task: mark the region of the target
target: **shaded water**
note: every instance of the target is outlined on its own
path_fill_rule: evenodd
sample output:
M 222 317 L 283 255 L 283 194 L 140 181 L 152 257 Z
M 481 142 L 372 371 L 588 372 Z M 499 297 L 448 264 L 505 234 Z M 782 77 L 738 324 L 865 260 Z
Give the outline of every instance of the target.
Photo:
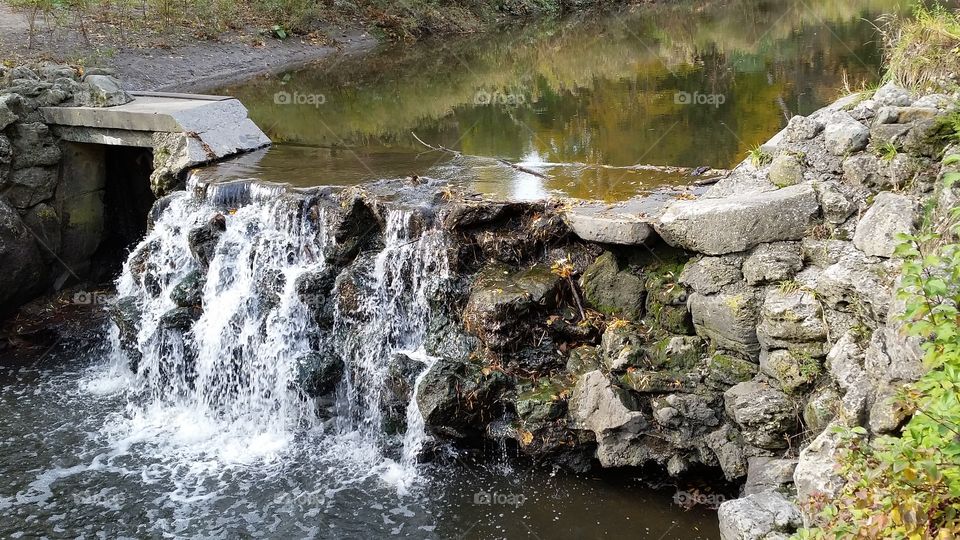
M 241 99 L 257 122 L 278 145 L 270 150 L 224 167 L 223 173 L 306 185 L 353 184 L 366 180 L 418 174 L 455 180 L 477 191 L 524 198 L 556 194 L 612 200 L 626 198 L 658 185 L 690 182 L 689 177 L 613 168 L 641 164 L 729 168 L 745 157 L 746 151 L 775 134 L 794 114 L 807 114 L 842 95 L 845 78 L 853 89 L 876 82 L 881 60 L 874 20 L 880 13 L 900 10 L 902 2 L 883 0 L 858 2 L 733 0 L 725 2 L 681 2 L 660 6 L 645 5 L 606 15 L 595 14 L 474 37 L 428 41 L 401 49 L 390 47 L 363 58 L 338 60 L 220 90 Z M 412 133 L 427 143 L 472 155 L 510 159 L 550 176 L 543 179 L 491 161 L 461 158 L 430 150 L 415 140 Z

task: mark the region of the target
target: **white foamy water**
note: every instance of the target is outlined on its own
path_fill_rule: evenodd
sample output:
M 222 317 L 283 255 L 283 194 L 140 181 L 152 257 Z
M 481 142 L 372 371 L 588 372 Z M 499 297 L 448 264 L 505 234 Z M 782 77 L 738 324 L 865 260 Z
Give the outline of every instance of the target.
M 430 299 L 448 278 L 444 235 L 437 229 L 420 230 L 413 212 L 392 209 L 386 216 L 381 251 L 362 254 L 349 269 L 350 279 L 338 279 L 334 298 L 348 282 L 354 305 L 347 314 L 335 307 L 332 328 L 320 329 L 297 293 L 298 279 L 305 274 L 325 272 L 329 253 L 337 247 L 331 232 L 331 212 L 300 197 L 285 196 L 274 190 L 253 187 L 237 198 L 253 202 L 223 216 L 226 226 L 208 268 L 202 295 L 203 313 L 186 334 L 165 328 L 162 317 L 176 306 L 169 296 L 179 282 L 201 267 L 190 252 L 188 233 L 209 221 L 218 211 L 212 206 L 187 197 L 175 198 L 127 261 L 117 285 L 117 298 L 136 298 L 141 315 L 136 347 L 141 354 L 136 373 L 122 373 L 128 359 L 115 332 L 111 335 L 116 363 L 102 378 L 84 383 L 92 393 L 124 391 L 130 400 L 122 413 L 114 414 L 103 430 L 119 447 L 149 452 L 173 465 L 186 458 L 227 466 L 281 462 L 302 437 L 312 437 L 345 463 L 339 472 L 354 470 L 365 478 L 375 473 L 404 493 L 416 482 L 416 455 L 427 435 L 413 398 L 407 410 L 408 431 L 400 436 L 383 433 L 383 399 L 392 356 L 404 351 L 427 368 L 433 361 L 422 350 L 428 321 Z M 337 355 L 344 365 L 331 422 L 318 421 L 315 401 L 305 396 L 295 383 L 299 358 L 314 352 Z M 236 191 L 207 196 L 221 200 Z

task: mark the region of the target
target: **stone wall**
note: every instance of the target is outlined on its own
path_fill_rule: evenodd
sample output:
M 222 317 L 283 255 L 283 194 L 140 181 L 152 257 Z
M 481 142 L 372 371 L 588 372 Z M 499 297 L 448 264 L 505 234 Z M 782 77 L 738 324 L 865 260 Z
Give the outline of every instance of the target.
M 83 74 L 73 67 L 54 64 L 41 64 L 10 69 L 0 68 L 0 316 L 55 284 L 83 279 L 103 231 L 103 206 L 104 188 L 102 171 L 84 170 L 82 166 L 103 167 L 102 159 L 84 159 L 83 153 L 91 150 L 80 145 L 62 145 L 43 121 L 39 107 L 76 105 L 101 106 L 121 104 L 131 99 L 107 73 L 93 70 Z

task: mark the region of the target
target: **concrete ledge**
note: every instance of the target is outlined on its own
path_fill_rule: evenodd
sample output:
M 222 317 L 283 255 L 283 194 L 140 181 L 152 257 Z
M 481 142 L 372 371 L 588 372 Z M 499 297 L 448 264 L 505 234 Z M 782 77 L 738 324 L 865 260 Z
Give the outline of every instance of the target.
M 40 109 L 46 124 L 104 129 L 114 129 L 131 131 L 166 132 L 190 132 L 201 133 L 226 124 L 235 124 L 247 118 L 247 110 L 237 99 L 227 98 L 215 101 L 206 96 L 188 97 L 184 95 L 164 96 L 144 96 L 140 95 L 128 104 L 111 107 L 44 107 Z
M 676 192 L 665 190 L 614 204 L 605 204 L 597 202 L 582 203 L 572 207 L 564 212 L 564 219 L 578 237 L 586 241 L 622 245 L 640 245 L 648 242 L 657 237 L 652 222 L 674 198 Z

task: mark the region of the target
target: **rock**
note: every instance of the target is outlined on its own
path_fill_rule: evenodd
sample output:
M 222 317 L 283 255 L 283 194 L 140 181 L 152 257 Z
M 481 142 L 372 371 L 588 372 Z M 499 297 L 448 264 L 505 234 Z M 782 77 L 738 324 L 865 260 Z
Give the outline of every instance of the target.
M 719 292 L 724 286 L 738 282 L 742 279 L 741 268 L 744 262 L 744 256 L 723 256 L 721 257 L 700 257 L 689 262 L 685 265 L 680 277 L 680 283 L 688 286 L 698 293 L 707 294 L 713 294 Z
M 567 412 L 567 402 L 560 397 L 565 389 L 564 386 L 553 381 L 548 381 L 532 389 L 518 394 L 514 402 L 514 406 L 519 417 L 527 424 L 537 424 L 547 422 L 551 422 L 560 418 Z
M 381 407 L 383 414 L 383 428 L 386 433 L 394 434 L 405 432 L 407 428 L 407 410 L 418 375 L 426 367 L 424 363 L 406 354 L 396 353 L 389 360 L 387 375 L 381 397 Z M 330 391 L 334 389 L 341 376 L 338 372 L 332 385 L 328 385 Z
M 629 392 L 616 386 L 600 371 L 592 371 L 579 378 L 569 400 L 569 409 L 568 413 L 575 428 L 591 431 L 599 436 L 610 430 L 625 430 L 636 433 L 646 425 L 646 421 L 639 409 L 639 405 Z
M 768 244 L 762 244 L 756 247 L 746 259 L 743 265 L 743 275 L 749 285 L 754 285 L 765 282 L 772 283 L 788 280 L 794 276 L 803 266 L 799 242 L 779 242 Z
M 816 279 L 815 292 L 824 305 L 839 311 L 847 311 L 876 322 L 885 321 L 892 296 L 892 283 L 896 270 L 895 266 L 885 264 L 876 259 L 871 259 L 856 250 L 843 250 L 836 263 L 827 267 Z
M 747 250 L 761 243 L 800 239 L 812 224 L 819 211 L 819 205 L 814 189 L 807 183 L 768 192 L 731 196 L 723 198 L 674 202 L 661 216 L 656 226 L 657 230 L 668 244 L 711 255 L 719 255 Z
M 911 104 L 912 100 L 908 91 L 891 81 L 885 84 L 875 91 L 872 99 L 877 102 L 879 106 L 906 106 Z
M 842 224 L 852 215 L 856 212 L 857 208 L 855 204 L 849 200 L 845 194 L 841 191 L 836 182 L 823 182 L 814 185 L 817 190 L 824 218 L 829 222 L 835 224 Z
M 195 322 L 200 318 L 203 312 L 196 308 L 189 308 L 178 307 L 169 310 L 162 315 L 158 324 L 165 329 L 178 331 L 182 333 L 190 330 Z
M 859 346 L 853 333 L 848 331 L 837 340 L 826 357 L 826 365 L 834 381 L 842 392 L 841 406 L 839 412 L 843 414 L 841 420 L 853 425 L 861 425 L 865 419 L 866 409 L 872 385 L 866 371 L 863 369 L 864 350 Z
M 823 130 L 823 124 L 819 121 L 812 118 L 800 116 L 795 116 L 790 119 L 786 128 L 786 139 L 791 142 L 800 142 L 814 138 Z
M 827 328 L 819 302 L 813 293 L 799 289 L 790 291 L 781 289 L 770 289 L 760 311 L 760 323 L 757 328 L 757 336 L 760 343 L 765 349 L 784 348 L 795 350 L 802 350 L 814 356 L 822 356 L 826 354 L 821 345 L 826 342 Z
M 839 156 L 844 156 L 862 150 L 866 147 L 870 137 L 870 130 L 847 113 L 842 111 L 837 111 L 827 116 L 824 132 L 824 143 L 827 151 Z
M 911 184 L 922 170 L 922 166 L 921 162 L 917 157 L 904 153 L 898 153 L 892 158 L 882 163 L 879 169 L 880 175 L 876 184 L 880 189 L 898 189 Z
M 757 357 L 760 347 L 756 330 L 759 312 L 759 304 L 756 290 L 748 287 L 730 287 L 721 293 L 713 295 L 691 294 L 689 298 L 689 306 L 697 334 L 710 339 L 717 347 L 739 352 L 750 357 Z
M 5 95 L 0 95 L 0 131 L 4 130 L 10 125 L 19 120 L 19 116 L 12 111 L 10 103 L 11 102 L 20 98 L 11 94 L 7 94 Z
M 898 397 L 898 392 L 903 384 L 890 384 L 882 386 L 878 391 L 874 403 L 869 412 L 869 427 L 871 432 L 878 435 L 897 434 L 903 425 L 911 416 L 911 412 L 904 401 Z
M 712 406 L 711 399 L 702 395 L 688 394 L 670 394 L 662 400 L 669 408 L 677 411 L 679 415 L 688 420 L 690 424 L 698 426 L 704 426 L 712 428 L 719 425 L 718 411 Z
M 758 372 L 758 364 L 726 354 L 715 353 L 708 362 L 705 383 L 710 387 L 719 391 L 723 391 L 739 383 L 751 380 Z
M 807 430 L 814 436 L 822 432 L 827 426 L 839 413 L 841 409 L 840 395 L 832 385 L 818 387 L 811 393 L 803 410 L 803 420 Z
M 726 412 L 740 427 L 745 440 L 755 446 L 768 449 L 779 449 L 788 447 L 787 437 L 797 428 L 797 412 L 795 404 L 786 394 L 763 383 L 752 381 L 736 384 L 724 393 L 724 403 Z
M 727 501 L 721 504 L 718 510 L 718 517 L 720 524 L 721 540 L 761 540 L 770 539 L 777 533 L 792 534 L 803 525 L 801 513 L 798 508 L 782 495 L 773 491 L 751 494 L 739 499 Z
M 779 188 L 790 186 L 803 182 L 803 166 L 799 158 L 795 155 L 786 153 L 788 154 L 782 154 L 773 159 L 768 171 L 769 181 Z
M 630 323 L 614 323 L 608 325 L 602 337 L 600 347 L 604 365 L 610 371 L 620 371 L 632 367 L 640 367 L 644 365 L 644 356 L 643 339 L 638 328 Z
M 700 382 L 699 374 L 673 371 L 633 369 L 626 372 L 619 379 L 621 384 L 640 394 L 663 394 L 679 392 L 685 392 L 692 393 L 698 389 Z
M 118 329 L 121 348 L 127 356 L 129 367 L 134 373 L 138 372 L 139 362 L 142 356 L 139 347 L 138 335 L 140 322 L 143 314 L 137 298 L 133 297 L 124 297 L 119 299 L 110 306 L 110 315 L 111 319 Z
M 191 252 L 196 260 L 200 263 L 203 268 L 208 268 L 211 261 L 214 257 L 217 245 L 222 234 L 226 229 L 226 220 L 223 214 L 217 213 L 205 224 L 188 232 L 188 241 Z
M 883 185 L 884 181 L 879 171 L 880 167 L 880 160 L 874 155 L 867 153 L 863 153 L 850 156 L 845 159 L 842 165 L 844 182 L 869 186 Z
M 16 210 L 0 198 L 0 314 L 7 313 L 42 290 L 45 286 L 43 279 L 45 272 L 43 261 L 34 236 L 26 227 Z
M 21 209 L 26 209 L 42 202 L 50 200 L 53 196 L 58 179 L 56 169 L 45 167 L 29 167 L 13 171 L 10 175 L 7 187 L 3 191 L 3 196 L 13 205 Z
M 921 97 L 912 103 L 912 107 L 929 108 L 934 108 L 944 110 L 950 108 L 953 104 L 955 100 L 946 94 L 930 94 Z
M 601 365 L 601 357 L 597 347 L 587 345 L 583 345 L 570 351 L 566 365 L 566 371 L 570 374 L 578 377 L 588 372 L 599 369 Z
M 656 237 L 652 226 L 646 220 L 630 214 L 614 212 L 607 212 L 605 208 L 597 208 L 586 206 L 569 208 L 563 215 L 564 220 L 579 238 L 591 242 L 625 245 L 642 245 Z
M 909 234 L 914 231 L 918 210 L 917 204 L 909 197 L 889 192 L 882 192 L 876 196 L 873 204 L 860 220 L 857 226 L 853 241 L 857 248 L 870 256 L 891 257 L 896 247 L 900 242 L 896 237 L 897 234 Z
M 644 282 L 641 278 L 627 270 L 621 270 L 613 254 L 609 252 L 605 252 L 592 264 L 586 269 L 581 279 L 581 285 L 585 299 L 588 305 L 608 316 L 623 318 L 632 321 L 638 321 L 642 318 L 646 293 L 646 288 Z
M 644 322 L 658 334 L 690 334 L 694 332 L 691 316 L 687 307 L 687 290 L 677 284 L 683 264 L 662 263 L 654 268 L 648 268 L 648 275 L 645 285 L 647 291 L 645 308 L 646 312 L 646 318 Z
M 440 358 L 426 372 L 416 390 L 416 400 L 426 425 L 431 432 L 449 437 L 462 438 L 477 434 L 485 424 L 480 418 L 491 417 L 494 413 L 488 409 L 499 400 L 501 390 L 506 383 L 506 376 L 500 371 L 491 371 L 487 374 L 469 361 Z
M 295 360 L 294 383 L 305 394 L 312 397 L 318 397 L 333 392 L 341 379 L 344 368 L 342 360 L 337 356 L 313 351 L 300 356 Z
M 41 248 L 41 255 L 45 260 L 50 261 L 61 252 L 61 221 L 55 209 L 47 204 L 41 203 L 29 209 L 23 219 L 25 225 L 35 236 L 37 242 Z
M 203 290 L 206 283 L 206 276 L 201 270 L 193 270 L 184 277 L 174 288 L 170 294 L 171 300 L 179 307 L 201 307 L 203 298 Z
M 125 104 L 131 102 L 134 98 L 122 88 L 118 80 L 111 76 L 107 75 L 88 75 L 83 78 L 81 91 L 76 97 L 78 105 L 92 107 L 110 107 Z
M 722 427 L 710 433 L 704 437 L 704 441 L 714 453 L 727 480 L 735 481 L 745 476 L 748 472 L 747 459 L 744 453 L 744 443 L 738 430 L 729 424 L 724 424 Z
M 923 353 L 919 343 L 912 338 L 902 335 L 895 328 L 888 326 L 875 330 L 872 335 L 868 346 L 865 351 L 863 364 L 866 371 L 876 383 L 885 384 L 896 381 L 913 382 L 921 378 L 926 372 L 923 362 Z
M 764 456 L 748 457 L 748 470 L 747 479 L 744 485 L 744 495 L 758 494 L 767 491 L 783 491 L 786 485 L 793 484 L 793 477 L 797 463 L 797 459 L 787 459 Z
M 661 339 L 648 348 L 646 357 L 654 368 L 660 368 L 673 371 L 683 371 L 690 370 L 696 367 L 705 355 L 707 347 L 703 339 L 697 336 L 671 336 Z
M 560 277 L 552 273 L 547 265 L 539 264 L 525 270 L 516 271 L 501 263 L 494 263 L 487 266 L 476 276 L 473 287 L 463 314 L 464 328 L 494 350 L 504 350 L 514 346 L 525 338 L 529 331 L 528 313 L 540 307 L 549 307 L 555 301 L 554 294 L 560 283 Z
M 794 394 L 810 386 L 822 373 L 821 362 L 815 358 L 808 355 L 796 353 L 786 350 L 780 349 L 761 353 L 760 362 L 760 371 L 777 381 L 781 390 L 789 394 Z
M 12 166 L 15 170 L 36 167 L 52 166 L 59 164 L 61 157 L 61 152 L 49 132 L 49 128 L 43 123 L 36 122 L 27 124 L 19 123 L 14 125 L 12 134 L 13 150 Z
M 806 447 L 800 452 L 799 459 L 794 474 L 794 483 L 797 489 L 798 501 L 801 505 L 808 503 L 812 497 L 825 497 L 829 500 L 835 497 L 844 484 L 844 480 L 837 473 L 835 459 L 839 437 L 832 427 L 837 424 L 832 424 L 823 431 Z

